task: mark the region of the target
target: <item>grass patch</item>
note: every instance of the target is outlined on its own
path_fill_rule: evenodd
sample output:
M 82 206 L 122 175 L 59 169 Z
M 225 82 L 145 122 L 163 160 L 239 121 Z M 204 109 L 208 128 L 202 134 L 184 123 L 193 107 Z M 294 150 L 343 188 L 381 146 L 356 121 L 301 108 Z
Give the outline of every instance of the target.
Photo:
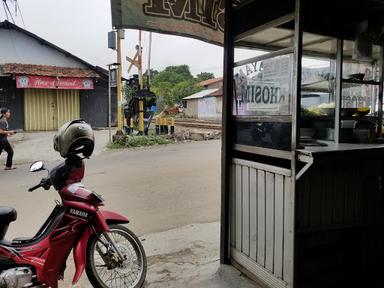
M 163 145 L 171 143 L 171 140 L 168 139 L 163 136 L 139 136 L 123 135 L 121 136 L 115 137 L 113 143 L 109 144 L 107 148 L 114 149 L 128 148 L 141 147 L 159 145 Z

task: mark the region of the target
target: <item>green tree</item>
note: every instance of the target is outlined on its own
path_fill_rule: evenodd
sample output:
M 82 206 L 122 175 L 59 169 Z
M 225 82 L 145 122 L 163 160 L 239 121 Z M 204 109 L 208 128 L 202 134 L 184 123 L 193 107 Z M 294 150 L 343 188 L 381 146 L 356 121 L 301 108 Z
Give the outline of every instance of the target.
M 160 73 L 159 71 L 154 69 L 150 69 L 151 75 L 150 74 L 151 78 L 157 77 L 156 76 Z M 143 75 L 143 77 L 147 77 L 148 71 L 149 70 L 146 70 Z
M 159 82 L 157 83 L 152 85 L 151 91 L 152 90 L 159 98 L 159 96 L 163 97 L 163 100 L 165 104 L 169 105 L 173 104 L 172 97 L 172 89 L 173 85 L 169 82 Z
M 173 87 L 171 91 L 172 98 L 171 98 L 173 103 L 180 103 L 182 99 L 183 98 L 198 92 L 203 89 L 202 87 L 197 85 L 195 81 L 182 81 L 184 82 L 180 82 Z
M 153 79 L 153 85 L 157 85 L 157 83 L 164 82 L 168 82 L 174 85 L 175 85 L 180 82 L 185 81 L 192 80 L 194 79 L 192 74 L 191 73 L 188 65 L 180 65 L 176 66 L 170 66 L 166 67 L 163 71 L 159 72 Z
M 196 78 L 197 82 L 199 82 L 215 78 L 213 73 L 207 72 L 202 72 L 198 74 L 197 73 Z
M 126 83 L 125 82 L 122 88 L 122 93 L 124 98 L 127 103 L 129 103 L 129 102 L 132 98 L 136 91 L 135 90 L 135 89 L 130 86 Z
M 164 103 L 171 106 L 177 103 L 180 103 L 183 98 L 190 95 L 204 89 L 196 84 L 201 81 L 209 79 L 214 77 L 213 73 L 204 72 L 199 74 L 198 77 L 194 78 L 190 71 L 189 65 L 177 65 L 175 66 L 168 66 L 163 70 L 159 72 L 150 73 L 153 75 L 151 83 L 151 89 L 158 97 L 162 95 Z
M 153 83 L 153 80 L 159 73 L 160 72 L 154 69 L 150 69 L 150 89 Z M 144 86 L 148 88 L 148 71 L 147 69 L 143 75 Z

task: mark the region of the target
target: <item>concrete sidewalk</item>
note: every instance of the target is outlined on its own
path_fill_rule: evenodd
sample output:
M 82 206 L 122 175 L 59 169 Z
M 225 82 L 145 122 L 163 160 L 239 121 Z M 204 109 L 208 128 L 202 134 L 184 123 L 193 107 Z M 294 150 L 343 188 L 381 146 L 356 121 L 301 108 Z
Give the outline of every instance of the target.
M 146 280 L 144 287 L 147 288 L 181 288 L 179 287 L 192 288 L 261 288 L 256 284 L 250 280 L 233 267 L 226 265 L 220 265 L 219 260 L 219 244 L 220 222 L 213 223 L 193 224 L 163 232 L 149 234 L 139 237 L 141 240 L 147 255 L 148 269 Z M 66 281 L 59 284 L 59 287 L 66 288 L 72 287 L 70 283 L 70 279 L 73 274 L 73 266 L 70 259 L 66 276 Z M 84 274 L 82 278 L 75 287 L 80 288 L 86 288 L 91 287 L 86 276 Z
M 145 287 L 151 288 L 160 287 L 196 287 L 219 288 L 253 288 L 258 287 L 255 283 L 244 276 L 237 270 L 231 266 L 225 265 L 220 265 L 219 258 L 220 251 L 219 246 L 220 225 L 219 221 L 214 223 L 194 224 L 171 230 L 153 234 L 146 235 L 143 242 L 147 254 L 148 266 L 148 273 Z
M 14 163 L 16 166 L 22 164 L 28 164 L 38 160 L 41 160 L 45 162 L 51 162 L 61 160 L 60 154 L 53 149 L 53 138 L 56 131 L 50 131 L 46 132 L 20 132 L 8 138 L 10 143 L 14 145 Z M 95 150 L 93 155 L 97 155 L 106 150 L 106 146 L 108 142 L 108 137 L 109 133 L 108 130 L 95 130 Z M 5 163 L 6 154 L 4 151 L 0 157 L 0 161 Z

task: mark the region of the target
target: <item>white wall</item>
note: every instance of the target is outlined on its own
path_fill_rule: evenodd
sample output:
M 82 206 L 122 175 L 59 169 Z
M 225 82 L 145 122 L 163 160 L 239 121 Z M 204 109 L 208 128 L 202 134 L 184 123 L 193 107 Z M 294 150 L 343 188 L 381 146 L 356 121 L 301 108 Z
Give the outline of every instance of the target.
M 187 106 L 184 111 L 184 115 L 189 118 L 189 117 L 193 118 L 197 118 L 198 116 L 198 99 L 189 99 L 191 100 L 187 100 Z
M 198 118 L 201 119 L 220 119 L 221 117 L 221 110 L 222 110 L 220 106 L 218 106 L 222 104 L 222 101 L 218 101 L 217 97 L 211 96 L 213 97 L 206 97 L 198 99 Z
M 35 39 L 20 32 L 15 30 L 1 29 L 0 27 L 0 64 L 11 63 L 46 65 L 77 68 L 87 68 L 86 66 L 56 50 L 40 43 Z

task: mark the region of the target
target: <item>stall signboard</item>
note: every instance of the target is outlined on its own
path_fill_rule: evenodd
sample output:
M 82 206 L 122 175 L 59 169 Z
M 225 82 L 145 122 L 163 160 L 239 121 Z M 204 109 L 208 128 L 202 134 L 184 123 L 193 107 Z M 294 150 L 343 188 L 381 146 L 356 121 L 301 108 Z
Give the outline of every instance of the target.
M 234 71 L 235 93 L 234 109 L 233 111 L 234 115 L 244 116 L 257 115 L 290 115 L 291 84 L 290 77 L 290 67 L 292 59 L 289 54 L 270 59 L 237 67 Z
M 224 8 L 225 0 L 175 0 L 171 1 L 165 0 L 111 0 L 112 24 L 116 29 L 122 29 L 126 28 L 146 30 L 150 31 L 177 35 L 195 38 L 201 40 L 214 44 L 223 45 L 224 19 Z
M 257 111 L 274 112 L 278 112 L 280 105 L 286 102 L 285 97 L 280 92 L 281 88 L 279 82 L 272 82 L 252 80 L 248 80 L 245 84 L 241 85 L 240 90 L 240 104 L 245 104 L 244 109 L 247 111 Z
M 93 79 L 89 78 L 85 78 L 63 77 L 62 78 L 56 77 L 40 76 L 28 75 L 16 75 L 16 88 L 24 88 L 47 89 L 52 89 L 87 90 L 93 90 L 94 86 Z

